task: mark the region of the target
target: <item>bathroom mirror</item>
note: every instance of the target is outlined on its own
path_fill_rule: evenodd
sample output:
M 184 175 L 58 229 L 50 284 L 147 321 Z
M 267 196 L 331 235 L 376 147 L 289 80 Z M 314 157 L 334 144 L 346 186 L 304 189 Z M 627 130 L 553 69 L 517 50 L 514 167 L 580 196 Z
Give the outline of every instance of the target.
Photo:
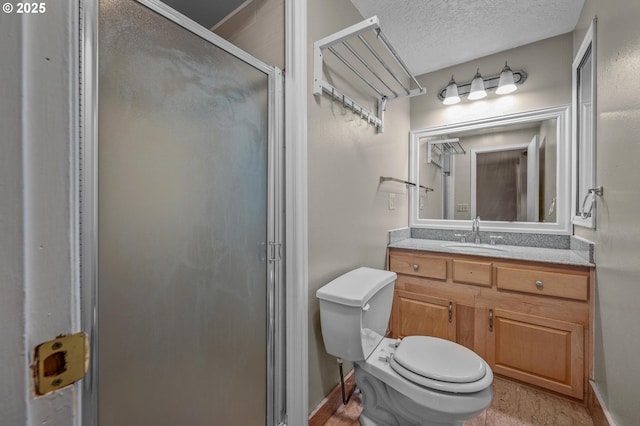
M 574 215 L 572 221 L 574 225 L 595 229 L 596 225 L 596 207 L 597 195 L 602 195 L 602 189 L 596 186 L 596 107 L 596 57 L 596 28 L 597 20 L 594 19 L 587 32 L 573 62 L 572 69 L 573 137 L 573 191 Z
M 412 131 L 410 153 L 410 180 L 433 190 L 412 188 L 410 194 L 410 226 L 415 227 L 458 229 L 468 229 L 472 218 L 480 216 L 483 230 L 547 233 L 570 233 L 569 207 L 570 203 L 570 149 L 569 106 L 564 106 Z

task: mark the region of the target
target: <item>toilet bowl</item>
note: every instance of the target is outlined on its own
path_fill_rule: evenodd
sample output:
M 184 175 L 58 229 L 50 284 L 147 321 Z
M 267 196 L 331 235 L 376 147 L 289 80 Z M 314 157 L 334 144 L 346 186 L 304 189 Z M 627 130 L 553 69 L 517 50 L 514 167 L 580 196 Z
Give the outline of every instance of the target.
M 389 318 L 396 276 L 394 272 L 365 268 L 360 268 L 340 276 L 317 291 L 316 295 L 320 300 L 321 324 L 326 351 L 342 360 L 354 361 L 355 380 L 362 393 L 363 409 L 360 419 L 362 426 L 401 426 L 458 425 L 482 412 L 491 404 L 493 374 L 486 362 L 474 352 L 454 342 L 429 336 L 408 336 L 403 339 L 390 339 L 384 337 Z
M 470 382 L 448 382 L 425 377 L 408 370 L 415 380 L 410 379 L 393 368 L 397 340 L 385 338 L 366 360 L 354 363 L 356 382 L 362 392 L 363 400 L 363 414 L 360 419 L 363 426 L 447 425 L 462 424 L 465 420 L 475 417 L 489 406 L 493 395 L 491 387 L 493 375 L 489 368 L 480 379 Z M 436 341 L 425 342 L 425 349 L 431 343 L 445 342 L 460 346 L 442 339 L 428 338 Z M 448 367 L 451 372 L 457 371 L 453 366 L 463 367 L 452 362 Z M 429 354 L 426 352 L 424 366 L 428 365 Z M 404 339 L 422 338 L 415 336 L 411 336 Z M 402 349 L 402 345 L 408 342 L 401 342 L 398 349 Z M 444 389 L 456 389 L 458 393 Z M 428 387 L 425 382 L 430 382 Z

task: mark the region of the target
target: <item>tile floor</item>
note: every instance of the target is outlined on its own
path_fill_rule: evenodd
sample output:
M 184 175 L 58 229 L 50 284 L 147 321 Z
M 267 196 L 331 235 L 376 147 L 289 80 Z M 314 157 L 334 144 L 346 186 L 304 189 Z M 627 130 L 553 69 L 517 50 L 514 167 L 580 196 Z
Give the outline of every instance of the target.
M 466 422 L 464 426 L 540 426 L 545 425 L 552 426 L 593 426 L 594 424 L 586 408 L 580 404 L 538 390 L 496 377 L 494 381 L 494 396 L 491 406 L 477 417 Z M 324 426 L 360 426 L 358 419 L 361 401 L 360 394 L 355 393 L 348 405 L 340 407 Z

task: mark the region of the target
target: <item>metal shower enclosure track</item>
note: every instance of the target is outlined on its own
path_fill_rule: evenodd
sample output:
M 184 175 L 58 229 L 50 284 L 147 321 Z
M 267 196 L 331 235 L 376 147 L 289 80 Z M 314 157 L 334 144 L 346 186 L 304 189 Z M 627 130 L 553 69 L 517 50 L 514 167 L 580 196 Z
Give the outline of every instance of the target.
M 313 95 L 320 96 L 324 93 L 347 108 L 358 114 L 370 124 L 374 125 L 379 133 L 383 132 L 384 114 L 387 101 L 426 94 L 426 89 L 422 87 L 381 31 L 378 17 L 374 16 L 315 42 L 314 47 L 314 74 Z M 364 84 L 377 101 L 377 111 L 374 113 L 324 79 L 325 57 L 327 51 Z M 375 39 L 366 38 L 372 32 Z

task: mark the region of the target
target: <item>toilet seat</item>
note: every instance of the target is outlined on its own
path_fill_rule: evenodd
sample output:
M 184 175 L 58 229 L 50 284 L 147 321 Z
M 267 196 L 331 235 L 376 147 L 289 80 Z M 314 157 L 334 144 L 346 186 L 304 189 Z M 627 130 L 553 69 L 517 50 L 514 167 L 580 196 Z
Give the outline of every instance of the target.
M 389 364 L 393 370 L 406 379 L 419 385 L 439 391 L 455 393 L 468 393 L 479 392 L 492 384 L 493 376 L 485 361 L 472 351 L 461 345 L 447 340 L 425 336 L 410 336 L 403 339 L 398 346 Z

